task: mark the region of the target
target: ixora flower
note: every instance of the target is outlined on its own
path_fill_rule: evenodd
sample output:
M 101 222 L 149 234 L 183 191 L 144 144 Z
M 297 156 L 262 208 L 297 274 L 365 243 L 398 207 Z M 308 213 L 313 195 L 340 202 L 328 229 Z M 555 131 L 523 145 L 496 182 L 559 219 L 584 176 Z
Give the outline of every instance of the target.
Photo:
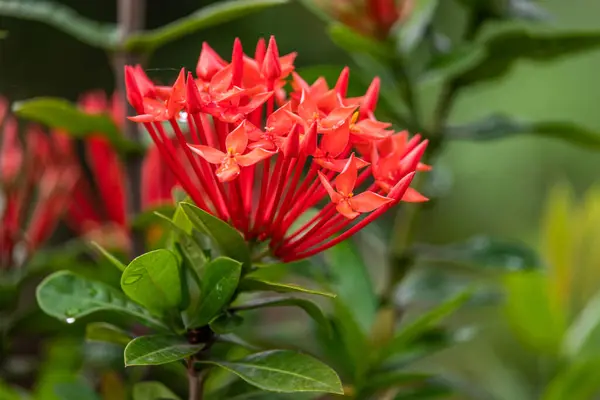
M 406 19 L 411 12 L 414 6 L 415 0 L 312 0 L 313 3 L 332 17 L 342 23 L 365 35 L 383 39 L 387 37 L 393 25 Z
M 8 102 L 0 97 L 0 270 L 19 265 L 49 238 L 68 204 L 68 197 L 77 179 L 77 172 L 70 167 L 68 159 L 71 153 L 70 144 L 67 137 L 58 133 L 48 135 L 37 126 L 33 125 L 26 126 L 21 139 L 16 119 L 8 115 Z
M 73 168 L 78 170 L 80 178 L 76 184 L 66 218 L 68 225 L 80 235 L 84 235 L 108 248 L 129 249 L 129 235 L 127 215 L 127 194 L 124 167 L 117 153 L 108 140 L 99 133 L 85 139 L 84 144 L 86 161 L 91 173 L 92 179 L 88 179 L 78 163 L 74 163 Z M 172 190 L 176 185 L 175 177 L 160 159 L 160 155 L 156 147 L 152 147 L 148 151 L 142 165 L 142 174 L 141 191 L 142 207 L 146 209 L 172 202 Z M 82 96 L 79 105 L 86 112 L 91 114 L 108 113 L 117 125 L 121 123 L 124 112 L 124 106 L 115 95 L 111 102 L 103 92 L 91 92 Z
M 364 97 L 347 98 L 349 70 L 344 68 L 332 89 L 322 77 L 311 85 L 293 70 L 294 53 L 280 57 L 275 40 L 271 38 L 268 45 L 259 40 L 253 59 L 244 53 L 240 41 L 235 40 L 231 63 L 224 61 L 205 43 L 198 64 L 197 77 L 182 70 L 172 87 L 155 86 L 139 67 L 126 67 L 127 96 L 138 115 L 129 118 L 144 124 L 160 152 L 164 161 L 172 170 L 183 188 L 199 207 L 234 226 L 250 241 L 268 242 L 272 254 L 285 261 L 293 261 L 314 255 L 346 239 L 377 218 L 400 201 L 423 201 L 428 200 L 409 186 L 417 170 L 429 170 L 420 161 L 427 145 L 417 134 L 409 139 L 407 132 L 394 133 L 390 124 L 376 120 L 374 115 L 379 89 L 379 79 L 375 78 Z M 184 151 L 184 156 L 177 154 L 166 128 L 170 128 Z M 282 89 L 290 76 L 293 90 L 288 99 Z M 184 121 L 190 132 L 189 141 L 180 126 Z M 319 211 L 313 212 L 315 206 L 328 201 Z

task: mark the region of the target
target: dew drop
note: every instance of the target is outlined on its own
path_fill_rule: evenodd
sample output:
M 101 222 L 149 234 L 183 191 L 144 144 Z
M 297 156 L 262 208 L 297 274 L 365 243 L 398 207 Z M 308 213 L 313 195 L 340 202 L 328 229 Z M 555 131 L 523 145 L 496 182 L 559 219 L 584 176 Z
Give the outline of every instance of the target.
M 179 122 L 183 123 L 187 122 L 188 113 L 184 111 L 182 111 L 179 113 L 178 120 Z
M 75 318 L 69 317 L 71 318 L 67 318 L 66 321 L 69 324 L 71 324 L 75 322 Z
M 124 279 L 123 284 L 128 285 L 134 284 L 134 283 L 138 281 L 142 278 L 142 274 L 132 274 L 134 275 L 130 275 Z

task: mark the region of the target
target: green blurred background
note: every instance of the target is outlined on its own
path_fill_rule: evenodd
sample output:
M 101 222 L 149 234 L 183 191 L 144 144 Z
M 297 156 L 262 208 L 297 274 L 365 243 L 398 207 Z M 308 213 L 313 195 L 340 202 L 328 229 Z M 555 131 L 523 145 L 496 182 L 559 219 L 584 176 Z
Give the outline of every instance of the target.
M 594 152 L 574 147 L 563 141 L 525 136 L 478 143 L 456 142 L 450 144 L 436 165 L 439 179 L 448 180 L 452 185 L 435 204 L 427 209 L 422 220 L 421 238 L 429 242 L 444 242 L 458 240 L 476 234 L 491 234 L 523 239 L 535 245 L 541 206 L 551 184 L 561 179 L 569 182 L 580 192 L 597 181 L 596 169 L 600 166 L 600 157 Z M 600 63 L 600 50 L 545 64 L 520 62 L 502 82 L 485 83 L 463 92 L 452 113 L 453 122 L 468 122 L 495 112 L 504 112 L 528 120 L 569 120 L 600 132 L 600 81 L 597 77 Z M 67 97 L 74 100 L 78 94 L 90 89 L 101 88 L 112 90 L 114 84 L 109 60 L 103 51 L 86 46 L 65 34 L 43 24 L 2 17 L 0 21 L 0 29 L 10 31 L 9 37 L 0 42 L 0 92 L 14 101 L 42 95 Z M 233 40 L 238 35 L 249 50 L 260 36 L 276 35 L 282 53 L 298 51 L 297 67 L 325 64 L 344 65 L 350 62 L 345 54 L 333 45 L 325 33 L 324 24 L 300 5 L 293 3 L 273 8 L 237 21 L 189 36 L 158 51 L 149 62 L 149 75 L 158 80 L 169 81 L 181 66 L 194 69 L 202 41 L 206 40 L 225 57 Z M 550 23 L 559 28 L 591 29 L 599 26 L 600 4 L 597 0 L 546 0 L 539 3 L 554 15 Z M 156 27 L 186 15 L 209 2 L 198 0 L 148 0 L 148 27 Z M 83 15 L 101 21 L 116 21 L 116 2 L 101 0 L 61 0 Z M 453 0 L 446 0 L 447 24 L 462 24 L 453 11 Z

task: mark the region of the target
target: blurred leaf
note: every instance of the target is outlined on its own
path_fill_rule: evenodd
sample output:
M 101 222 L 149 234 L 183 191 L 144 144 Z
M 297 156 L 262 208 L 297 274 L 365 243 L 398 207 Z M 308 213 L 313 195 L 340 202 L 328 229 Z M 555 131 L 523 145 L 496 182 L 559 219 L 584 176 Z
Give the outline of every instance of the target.
M 218 334 L 226 334 L 230 333 L 234 331 L 241 326 L 243 322 L 243 318 L 237 315 L 233 314 L 222 314 L 210 322 L 210 327 L 212 331 Z
M 86 325 L 86 340 L 113 343 L 119 345 L 126 346 L 132 339 L 129 333 L 111 324 L 103 322 L 94 322 Z
M 600 358 L 600 292 L 598 292 L 588 303 L 584 309 L 579 314 L 569 327 L 565 335 L 563 346 L 564 351 L 569 358 L 573 360 L 582 359 L 586 357 L 596 357 Z
M 33 390 L 34 394 L 32 398 L 42 400 L 64 400 L 63 396 L 59 395 L 56 390 L 58 385 L 64 383 L 71 384 L 79 381 L 80 367 L 83 360 L 81 341 L 78 339 L 62 337 L 50 339 L 44 343 L 43 353 L 41 358 L 42 360 Z M 84 388 L 84 392 L 90 389 Z
M 100 396 L 87 384 L 81 381 L 75 381 L 73 382 L 63 382 L 56 384 L 54 391 L 60 400 L 101 400 Z
M 205 267 L 201 285 L 201 297 L 197 309 L 192 314 L 193 318 L 190 322 L 190 327 L 203 326 L 209 323 L 222 309 L 226 307 L 237 289 L 241 273 L 241 263 L 235 260 L 224 257 L 219 257 L 208 263 Z
M 46 97 L 39 97 L 28 100 L 19 102 L 13 104 L 13 110 L 17 116 L 35 121 L 53 128 L 61 129 L 70 135 L 78 138 L 82 138 L 91 135 L 102 135 L 111 142 L 115 149 L 125 152 L 141 152 L 138 146 L 125 138 L 108 114 L 89 114 L 77 108 L 74 104 L 62 99 Z
M 334 23 L 329 26 L 328 33 L 332 41 L 338 46 L 350 54 L 360 53 L 369 55 L 380 60 L 389 60 L 394 59 L 395 55 L 394 49 L 388 44 L 377 41 L 369 37 L 363 35 L 340 23 Z
M 156 29 L 133 34 L 125 43 L 125 49 L 138 52 L 148 53 L 168 43 L 195 32 L 204 29 L 236 19 L 252 12 L 258 11 L 264 8 L 275 5 L 284 4 L 288 0 L 229 0 L 206 6 L 180 19 Z
M 600 380 L 598 379 L 597 372 L 600 368 L 600 359 L 596 358 L 581 361 L 568 365 L 566 365 L 550 383 L 540 398 L 542 400 L 589 400 L 595 398 L 600 390 Z
M 172 205 L 163 205 L 147 210 L 143 211 L 135 217 L 131 224 L 132 228 L 134 229 L 143 231 L 149 228 L 155 224 L 160 222 L 160 218 L 159 215 L 165 216 L 170 219 L 173 215 L 175 211 L 175 207 Z
M 345 241 L 324 252 L 330 276 L 328 280 L 331 282 L 331 291 L 338 295 L 337 300 L 342 303 L 347 311 L 351 314 L 353 319 L 360 327 L 364 335 L 369 332 L 374 321 L 377 310 L 378 300 L 374 291 L 371 279 L 366 266 L 356 248 L 350 241 Z
M 548 282 L 545 274 L 538 272 L 515 272 L 506 276 L 505 283 L 505 289 L 507 294 L 506 305 L 506 311 L 513 328 L 524 343 L 540 351 L 549 352 L 553 354 L 557 353 L 563 337 L 566 327 L 564 311 L 560 308 L 554 307 L 549 296 Z
M 234 361 L 219 361 L 213 360 L 201 361 L 201 363 L 213 364 L 234 373 L 247 382 L 263 390 L 278 392 L 318 392 L 343 394 L 342 386 L 339 378 L 333 370 L 321 362 L 307 355 L 286 350 L 273 350 L 254 354 L 240 360 Z
M 6 31 L 0 31 L 0 40 L 4 39 L 8 36 L 8 32 Z
M 428 374 L 403 371 L 390 371 L 388 372 L 380 372 L 369 375 L 362 389 L 368 392 L 370 392 L 392 387 L 405 385 L 410 386 L 417 386 L 421 384 L 432 376 Z
M 250 253 L 247 244 L 239 232 L 227 223 L 209 214 L 197 207 L 189 203 L 180 203 L 181 207 L 196 229 L 210 237 L 215 245 L 219 248 L 221 254 L 243 263 L 245 268 L 249 268 L 251 263 Z
M 336 298 L 336 295 L 332 293 L 305 288 L 294 284 L 290 284 L 266 281 L 259 278 L 247 277 L 240 282 L 239 291 L 243 292 L 268 291 L 283 293 L 298 292 L 319 295 L 332 298 Z
M 438 383 L 427 383 L 421 387 L 402 389 L 394 398 L 394 400 L 423 400 L 443 398 L 447 398 L 453 394 L 453 390 L 446 385 Z
M 205 344 L 191 344 L 186 341 L 184 337 L 173 335 L 151 335 L 149 336 L 143 336 L 133 339 L 126 347 L 124 352 L 125 362 L 125 366 L 146 365 L 158 365 L 172 362 L 189 357 L 202 350 Z
M 116 24 L 102 23 L 88 19 L 78 14 L 70 8 L 62 4 L 55 2 L 37 0 L 33 1 L 21 0 L 0 0 L 0 15 L 4 17 L 10 17 L 41 22 L 47 24 L 72 36 L 82 42 L 91 46 L 101 48 L 107 50 L 113 50 L 116 48 L 118 36 Z
M 563 57 L 589 51 L 600 47 L 600 31 L 543 31 L 521 26 L 509 26 L 505 28 L 492 31 L 473 44 L 475 51 L 480 52 L 479 46 L 485 52 L 485 56 L 480 59 L 476 65 L 471 65 L 457 77 L 462 86 L 469 85 L 499 78 L 504 76 L 517 60 L 527 60 L 539 62 L 547 62 Z
M 258 299 L 249 301 L 237 306 L 232 307 L 231 311 L 235 312 L 239 312 L 269 307 L 287 307 L 289 306 L 302 308 L 306 313 L 318 323 L 323 325 L 324 327 L 329 328 L 329 324 L 323 313 L 319 307 L 311 301 L 304 299 L 289 297 L 270 297 L 272 298 Z
M 527 122 L 519 121 L 503 115 L 493 115 L 471 124 L 461 126 L 451 127 L 447 128 L 447 134 L 449 138 L 457 139 L 478 140 L 489 140 L 503 138 L 514 135 L 533 134 L 538 136 L 555 138 L 564 140 L 573 144 L 581 146 L 588 149 L 600 150 L 600 132 L 594 132 L 578 125 L 574 123 L 566 122 Z
M 133 388 L 133 400 L 180 400 L 180 398 L 173 393 L 170 389 L 166 387 L 163 383 L 159 382 L 150 381 L 148 382 L 141 382 L 136 384 Z
M 121 271 L 125 270 L 127 266 L 105 249 L 99 244 L 93 241 L 91 242 L 90 242 L 93 247 L 107 259 L 110 263 L 116 267 Z
M 143 254 L 132 261 L 125 270 L 121 278 L 121 287 L 128 297 L 152 311 L 161 314 L 169 314 L 178 309 L 182 301 L 182 286 L 178 262 L 175 256 L 170 250 L 160 249 Z
M 400 51 L 405 54 L 410 54 L 419 44 L 428 26 L 432 20 L 440 0 L 422 0 L 416 2 L 406 21 L 403 21 L 400 26 L 397 33 Z
M 125 383 L 118 372 L 114 371 L 106 371 L 102 376 L 100 388 L 101 395 L 103 400 L 128 400 L 129 398 L 127 394 L 127 388 L 125 387 Z
M 24 392 L 12 387 L 8 384 L 0 380 L 0 399 L 5 400 L 29 400 L 30 396 Z
M 380 358 L 384 360 L 404 351 L 408 345 L 435 325 L 440 323 L 446 317 L 452 314 L 468 301 L 472 297 L 473 290 L 466 290 L 447 300 L 441 304 L 419 316 L 418 318 L 402 328 L 388 345 L 382 348 L 380 352 Z
M 455 264 L 459 266 L 472 267 L 477 269 L 503 272 L 507 271 L 537 269 L 542 266 L 542 262 L 534 250 L 519 241 L 481 236 L 477 236 L 463 242 L 440 246 L 428 245 L 418 245 L 415 250 L 419 260 L 429 262 L 438 262 L 446 264 Z
M 86 279 L 68 271 L 59 271 L 45 278 L 37 288 L 36 295 L 40 308 L 47 314 L 68 323 L 73 323 L 76 319 L 98 311 L 113 311 L 133 316 L 139 321 L 150 326 L 162 329 L 168 329 L 164 324 L 141 307 L 130 301 L 119 291 L 103 283 Z

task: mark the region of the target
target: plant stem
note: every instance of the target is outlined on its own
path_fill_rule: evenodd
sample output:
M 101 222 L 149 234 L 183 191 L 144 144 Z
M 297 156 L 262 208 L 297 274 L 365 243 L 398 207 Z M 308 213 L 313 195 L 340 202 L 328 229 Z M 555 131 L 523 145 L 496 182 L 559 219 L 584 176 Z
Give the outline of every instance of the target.
M 123 45 L 131 34 L 143 28 L 145 17 L 145 0 L 118 0 L 118 24 L 120 36 L 120 48 L 117 52 L 114 63 L 114 71 L 116 79 L 115 87 L 119 94 L 121 102 L 126 108 L 121 125 L 127 139 L 137 144 L 141 144 L 140 134 L 135 123 L 128 120 L 125 116 L 135 114 L 128 102 L 126 96 L 124 73 L 125 65 L 135 64 L 140 61 L 138 56 L 125 49 Z M 141 210 L 141 170 L 143 155 L 138 153 L 129 154 L 126 163 L 126 176 L 128 191 L 128 213 L 131 219 L 138 215 Z M 140 232 L 132 232 L 132 257 L 142 254 L 144 250 L 144 239 Z
M 196 372 L 194 364 L 194 358 L 190 357 L 188 360 L 188 376 L 189 400 L 201 400 L 202 393 L 201 386 L 200 375 Z

